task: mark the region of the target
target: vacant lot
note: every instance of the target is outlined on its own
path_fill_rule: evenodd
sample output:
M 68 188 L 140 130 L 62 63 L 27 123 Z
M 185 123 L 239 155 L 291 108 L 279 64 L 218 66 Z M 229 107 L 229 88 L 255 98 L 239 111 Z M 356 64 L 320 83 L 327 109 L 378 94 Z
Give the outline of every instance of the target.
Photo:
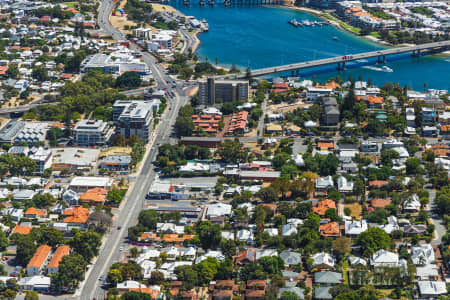
M 359 218 L 361 214 L 362 210 L 362 208 L 360 204 L 358 203 L 354 203 L 350 204 L 345 204 L 344 207 L 346 208 L 348 207 L 351 211 L 351 216 L 357 218 Z

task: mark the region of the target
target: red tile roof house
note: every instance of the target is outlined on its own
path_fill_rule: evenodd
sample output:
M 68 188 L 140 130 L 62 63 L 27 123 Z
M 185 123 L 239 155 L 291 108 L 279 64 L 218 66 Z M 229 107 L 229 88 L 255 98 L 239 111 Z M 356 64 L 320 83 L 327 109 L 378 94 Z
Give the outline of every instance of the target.
M 247 125 L 248 115 L 248 111 L 241 111 L 241 112 L 233 114 L 231 117 L 229 128 L 227 134 L 243 134 Z
M 32 276 L 39 275 L 40 273 L 44 268 L 48 261 L 50 257 L 51 251 L 51 247 L 47 245 L 41 245 L 36 251 L 34 255 L 30 261 L 27 266 L 27 272 L 28 276 Z
M 65 256 L 69 255 L 71 249 L 70 246 L 66 245 L 61 245 L 63 246 L 58 247 L 52 257 L 47 267 L 47 270 L 48 274 L 52 274 L 58 272 L 59 265 L 63 258 Z
M 390 204 L 391 202 L 391 200 L 389 199 L 372 199 L 371 202 L 371 206 L 374 208 L 383 208 Z
M 369 181 L 369 187 L 372 188 L 379 188 L 383 186 L 388 184 L 388 181 L 380 180 L 375 180 L 373 181 Z
M 262 299 L 266 292 L 267 286 L 267 284 L 265 280 L 250 280 L 247 282 L 245 294 L 245 299 Z
M 289 91 L 290 88 L 288 83 L 278 83 L 273 86 L 273 92 L 276 93 L 280 93 Z

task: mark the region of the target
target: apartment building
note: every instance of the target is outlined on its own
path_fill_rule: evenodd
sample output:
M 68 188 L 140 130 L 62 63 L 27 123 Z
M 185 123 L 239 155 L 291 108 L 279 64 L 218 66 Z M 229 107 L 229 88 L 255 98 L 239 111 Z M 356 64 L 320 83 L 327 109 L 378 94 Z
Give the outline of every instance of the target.
M 249 85 L 248 80 L 216 80 L 213 78 L 208 78 L 207 81 L 200 82 L 199 88 L 200 102 L 203 105 L 214 105 L 219 98 L 223 102 L 244 101 L 248 101 Z
M 106 122 L 99 120 L 90 119 L 88 120 L 82 120 L 77 123 L 73 131 L 74 137 L 74 144 L 82 146 L 93 146 L 106 144 L 112 135 L 113 133 L 113 128 Z
M 113 108 L 113 119 L 116 124 L 116 132 L 127 138 L 135 134 L 141 141 L 148 142 L 151 131 L 151 127 L 153 116 L 153 111 L 159 110 L 158 109 L 160 101 L 156 99 L 151 100 L 139 101 L 123 100 L 119 100 L 114 103 Z
M 63 258 L 65 256 L 69 255 L 71 249 L 70 246 L 66 245 L 61 245 L 63 246 L 58 247 L 52 257 L 47 267 L 48 274 L 52 274 L 58 272 L 59 265 Z
M 432 108 L 424 107 L 423 106 L 421 111 L 422 113 L 422 123 L 427 124 L 434 123 L 435 121 L 435 110 Z
M 29 263 L 28 262 L 27 268 L 27 272 L 28 276 L 32 276 L 39 275 L 42 270 L 43 270 L 47 263 L 51 253 L 51 247 L 47 245 L 41 245 L 36 251 Z

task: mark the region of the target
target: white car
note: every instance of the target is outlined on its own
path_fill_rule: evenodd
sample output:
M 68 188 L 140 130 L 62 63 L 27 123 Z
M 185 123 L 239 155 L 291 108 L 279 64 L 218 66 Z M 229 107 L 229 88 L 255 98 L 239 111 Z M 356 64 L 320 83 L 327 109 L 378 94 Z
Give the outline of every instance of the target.
M 123 251 L 123 247 L 120 247 L 119 250 L 121 253 Z

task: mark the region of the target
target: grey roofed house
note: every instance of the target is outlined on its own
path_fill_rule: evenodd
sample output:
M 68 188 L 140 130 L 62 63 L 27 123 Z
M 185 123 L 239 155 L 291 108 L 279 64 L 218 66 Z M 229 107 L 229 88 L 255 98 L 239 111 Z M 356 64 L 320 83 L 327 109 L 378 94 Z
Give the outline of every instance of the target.
M 427 228 L 426 225 L 420 224 L 416 225 L 408 225 L 404 226 L 403 230 L 405 234 L 421 234 L 425 232 Z
M 316 287 L 314 290 L 314 298 L 317 299 L 332 299 L 332 296 L 329 291 L 331 287 Z
M 13 193 L 13 199 L 16 200 L 21 201 L 26 200 L 30 200 L 38 193 L 33 190 L 23 189 L 19 189 L 21 190 L 14 190 Z
M 290 265 L 299 265 L 297 264 L 301 263 L 301 254 L 297 252 L 289 251 L 284 251 L 280 253 L 280 257 L 284 262 L 285 264 Z
M 334 125 L 338 124 L 340 114 L 338 108 L 334 106 L 326 106 L 324 109 L 323 121 L 325 125 Z
M 326 271 L 324 272 L 318 272 L 314 273 L 314 281 L 315 283 L 326 284 L 338 284 L 342 282 L 342 274 L 337 272 Z
M 286 287 L 284 288 L 280 288 L 279 293 L 280 297 L 281 296 L 283 292 L 291 292 L 297 295 L 299 300 L 303 300 L 304 298 L 304 290 L 298 287 Z
M 290 282 L 299 279 L 300 273 L 291 271 L 282 271 L 282 275 L 285 280 Z
M 335 97 L 323 97 L 322 100 L 322 105 L 325 106 L 337 106 L 337 101 Z

